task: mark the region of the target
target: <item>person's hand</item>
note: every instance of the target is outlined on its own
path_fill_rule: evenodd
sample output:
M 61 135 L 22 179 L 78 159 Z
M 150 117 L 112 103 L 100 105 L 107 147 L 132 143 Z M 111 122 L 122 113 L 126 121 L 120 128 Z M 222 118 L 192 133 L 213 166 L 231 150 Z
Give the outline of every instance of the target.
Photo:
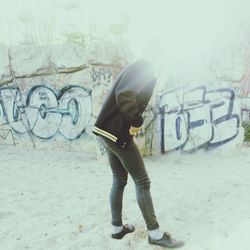
M 132 135 L 136 135 L 141 129 L 141 127 L 137 127 L 131 126 L 129 130 L 129 134 Z

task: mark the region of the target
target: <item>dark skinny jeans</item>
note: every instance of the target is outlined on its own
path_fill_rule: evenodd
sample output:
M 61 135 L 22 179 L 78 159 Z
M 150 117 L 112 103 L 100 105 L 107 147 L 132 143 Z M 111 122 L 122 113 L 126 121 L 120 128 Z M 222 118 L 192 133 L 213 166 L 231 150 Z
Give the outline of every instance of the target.
M 146 171 L 143 160 L 139 151 L 136 145 L 133 140 L 130 141 L 125 149 L 119 146 L 115 143 L 108 139 L 101 136 L 99 136 L 101 140 L 107 151 L 109 161 L 113 175 L 113 183 L 110 194 L 110 204 L 111 208 L 112 220 L 111 224 L 115 226 L 122 226 L 122 205 L 124 188 L 127 183 L 128 173 L 131 175 L 135 184 L 137 201 L 148 229 L 151 230 L 159 228 L 159 225 L 156 218 L 150 191 L 150 180 Z

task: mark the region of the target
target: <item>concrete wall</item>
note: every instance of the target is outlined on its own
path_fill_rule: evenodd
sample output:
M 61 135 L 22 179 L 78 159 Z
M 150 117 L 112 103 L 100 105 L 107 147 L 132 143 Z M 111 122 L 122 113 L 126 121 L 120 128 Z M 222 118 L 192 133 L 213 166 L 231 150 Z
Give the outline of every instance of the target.
M 121 68 L 113 64 L 111 58 L 97 60 L 88 55 L 84 49 L 75 45 L 66 45 L 64 46 L 21 46 L 8 48 L 4 47 L 0 49 L 0 144 L 27 147 L 45 148 L 49 150 L 53 149 L 74 150 L 88 152 L 96 151 L 95 137 L 91 131 L 92 126 L 99 111 L 104 98 L 113 82 L 113 78 Z M 188 153 L 200 150 L 210 150 L 215 148 L 220 149 L 242 145 L 244 132 L 241 126 L 241 111 L 239 102 L 233 89 L 228 87 L 218 88 L 201 86 L 194 89 L 181 88 L 168 90 L 154 94 L 144 114 L 144 123 L 142 131 L 135 139 L 143 155 L 155 153 L 165 153 L 176 151 Z
M 116 66 L 109 64 L 104 60 L 101 62 L 94 60 L 80 47 L 73 45 L 53 46 L 48 47 L 40 46 L 22 46 L 0 49 L 0 143 L 11 145 L 42 148 L 60 148 L 68 150 L 90 150 L 94 148 L 93 139 L 91 128 L 101 104 L 104 96 L 112 82 L 114 76 L 118 70 Z M 87 144 L 91 146 L 86 147 Z
M 235 94 L 234 89 L 228 87 L 226 88 L 208 88 L 208 86 L 201 86 L 190 90 L 183 88 L 167 91 L 159 96 L 158 101 L 158 110 L 159 110 L 157 118 L 158 124 L 158 135 L 161 153 L 169 152 L 176 150 L 187 153 L 199 150 L 204 150 L 208 151 L 217 148 L 223 148 L 223 146 L 235 147 L 243 143 L 244 131 L 241 125 L 241 115 L 240 103 Z

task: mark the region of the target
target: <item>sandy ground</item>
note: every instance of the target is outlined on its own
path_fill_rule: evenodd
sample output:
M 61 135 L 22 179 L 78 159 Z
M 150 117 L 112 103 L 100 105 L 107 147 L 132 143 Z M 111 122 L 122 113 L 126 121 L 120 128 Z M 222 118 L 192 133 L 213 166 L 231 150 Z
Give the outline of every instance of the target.
M 136 232 L 127 236 L 121 241 L 110 239 L 111 227 L 110 223 L 109 194 L 111 183 L 111 172 L 108 165 L 105 161 L 97 161 L 94 156 L 87 153 L 54 151 L 26 150 L 9 146 L 0 146 L 0 153 L 1 162 L 0 169 L 0 250 L 7 250 L 37 249 L 70 250 L 91 249 L 95 250 L 122 249 L 163 249 L 159 247 L 149 245 L 147 241 L 147 231 L 136 200 L 133 180 L 130 178 L 125 191 L 124 202 L 124 223 L 133 223 L 136 228 Z M 181 156 L 177 154 L 146 158 L 145 163 L 151 179 L 151 191 L 157 216 L 162 229 L 172 233 L 175 237 L 186 241 L 185 250 L 249 250 L 250 214 L 250 148 L 244 147 L 225 154 L 217 153 L 202 153 Z

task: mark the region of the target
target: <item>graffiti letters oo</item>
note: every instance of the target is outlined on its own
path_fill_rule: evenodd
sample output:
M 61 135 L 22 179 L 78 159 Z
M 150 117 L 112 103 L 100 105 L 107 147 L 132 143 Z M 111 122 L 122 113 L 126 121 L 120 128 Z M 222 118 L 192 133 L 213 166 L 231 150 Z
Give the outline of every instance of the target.
M 203 86 L 191 90 L 187 92 L 176 90 L 164 93 L 160 96 L 159 103 L 160 131 L 161 152 L 163 153 L 174 150 L 181 150 L 184 152 L 191 152 L 203 148 L 207 150 L 217 147 L 230 141 L 237 137 L 239 133 L 240 121 L 240 115 L 234 110 L 235 100 L 235 94 L 233 90 L 229 88 L 225 88 L 208 91 L 205 86 Z
M 71 85 L 65 87 L 58 92 L 60 93 L 55 93 L 51 88 L 41 85 L 33 86 L 25 99 L 22 95 L 17 87 L 8 87 L 0 88 L 0 108 L 2 116 L 1 121 L 2 124 L 7 123 L 16 133 L 23 134 L 27 133 L 27 128 L 37 137 L 43 139 L 49 139 L 54 137 L 58 132 L 68 140 L 73 140 L 81 136 L 85 129 L 91 117 L 92 111 L 91 91 L 79 86 Z M 26 126 L 22 117 L 23 113 L 27 118 L 28 126 Z

